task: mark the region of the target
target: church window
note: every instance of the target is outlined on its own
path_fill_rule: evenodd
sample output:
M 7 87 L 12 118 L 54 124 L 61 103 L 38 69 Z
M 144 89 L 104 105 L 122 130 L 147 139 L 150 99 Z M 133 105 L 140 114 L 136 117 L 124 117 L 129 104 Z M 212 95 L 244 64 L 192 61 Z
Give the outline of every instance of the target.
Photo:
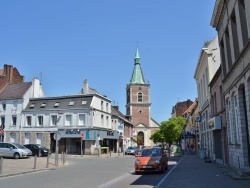
M 138 102 L 142 102 L 142 95 L 143 95 L 140 91 L 138 94 Z

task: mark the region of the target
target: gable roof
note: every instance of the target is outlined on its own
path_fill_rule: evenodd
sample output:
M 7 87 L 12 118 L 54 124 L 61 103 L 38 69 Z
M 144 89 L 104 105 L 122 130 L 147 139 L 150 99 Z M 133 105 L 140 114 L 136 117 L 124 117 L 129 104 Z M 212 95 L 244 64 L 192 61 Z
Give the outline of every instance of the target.
M 0 100 L 13 99 L 18 99 L 23 98 L 24 95 L 28 90 L 31 86 L 32 84 L 32 82 L 24 82 L 26 83 L 10 84 L 6 85 L 3 89 L 0 94 Z
M 125 122 L 129 123 L 129 124 L 133 125 L 123 114 L 119 111 L 118 106 L 111 106 L 111 112 L 112 116 L 116 116 L 121 119 Z

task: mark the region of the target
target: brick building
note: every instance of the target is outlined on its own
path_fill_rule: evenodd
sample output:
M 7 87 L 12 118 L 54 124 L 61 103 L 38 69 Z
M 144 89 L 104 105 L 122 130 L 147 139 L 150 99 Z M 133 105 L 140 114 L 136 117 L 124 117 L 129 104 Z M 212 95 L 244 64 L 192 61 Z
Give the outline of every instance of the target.
M 4 69 L 0 69 L 0 92 L 7 84 L 11 84 L 22 83 L 24 82 L 24 76 L 21 76 L 16 67 L 14 67 L 11 65 L 4 64 Z
M 183 113 L 193 104 L 193 100 L 192 102 L 189 98 L 188 100 L 181 102 L 177 102 L 176 105 L 175 104 L 172 108 L 172 112 L 171 113 L 172 117 L 184 116 L 183 115 Z
M 138 49 L 137 49 L 134 61 L 134 68 L 131 80 L 130 81 L 126 88 L 126 94 L 127 98 L 126 111 L 127 116 L 130 118 L 132 123 L 135 127 L 133 133 L 133 137 L 137 145 L 138 146 L 143 145 L 148 146 L 152 146 L 154 143 L 150 140 L 150 136 L 157 130 L 158 130 L 160 125 L 153 119 L 151 118 L 150 111 L 151 102 L 150 101 L 150 84 L 145 82 L 142 70 L 140 64 L 140 59 Z

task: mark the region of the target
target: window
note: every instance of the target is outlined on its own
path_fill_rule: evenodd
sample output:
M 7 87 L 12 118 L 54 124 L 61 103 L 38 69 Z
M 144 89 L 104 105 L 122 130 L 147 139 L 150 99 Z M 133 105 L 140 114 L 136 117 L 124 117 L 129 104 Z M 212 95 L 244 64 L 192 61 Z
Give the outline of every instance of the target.
M 105 116 L 101 115 L 101 126 L 104 126 L 104 117 Z
M 238 114 L 237 101 L 236 94 L 234 97 L 234 109 L 235 123 L 236 137 L 236 141 L 238 144 L 239 140 L 239 131 L 238 118 Z
M 142 102 L 142 93 L 140 91 L 138 94 L 138 102 Z
M 54 107 L 58 107 L 60 103 L 58 102 L 57 101 L 54 105 Z
M 40 107 L 40 108 L 44 108 L 46 105 L 46 103 L 42 103 Z
M 109 105 L 110 104 L 106 103 L 106 110 L 108 113 L 109 108 L 108 110 Z
M 7 104 L 3 103 L 2 104 L 3 111 L 7 110 L 6 109 L 6 105 Z
M 16 100 L 14 101 L 13 102 L 13 110 L 17 110 L 17 100 Z
M 83 105 L 87 104 L 87 101 L 82 101 L 82 105 Z
M 227 57 L 226 55 L 227 58 L 228 70 L 230 70 L 232 66 L 232 59 L 231 55 L 230 42 L 230 38 L 228 28 L 225 30 L 225 37 L 226 47 Z
M 101 109 L 103 112 L 103 101 L 101 101 Z
M 233 45 L 234 51 L 235 61 L 238 58 L 239 54 L 239 46 L 238 39 L 237 30 L 237 26 L 235 14 L 235 13 L 234 9 L 231 15 L 231 27 L 232 33 Z
M 70 101 L 69 104 L 69 106 L 73 106 L 74 105 L 74 101 Z
M 32 103 L 29 108 L 34 108 L 35 107 L 35 103 Z
M 1 129 L 4 129 L 5 127 L 5 117 L 3 115 L 1 118 Z
M 38 125 L 41 126 L 43 125 L 43 116 L 38 116 Z
M 85 114 L 79 114 L 79 120 L 78 124 L 84 126 L 85 124 Z
M 65 125 L 67 126 L 71 125 L 72 117 L 72 115 L 66 115 L 65 118 Z
M 109 124 L 109 116 L 106 116 L 106 125 L 108 128 Z
M 16 126 L 17 118 L 16 114 L 15 116 L 14 114 L 12 117 L 12 125 L 15 126 Z
M 249 41 L 248 38 L 249 38 L 248 33 L 248 28 L 249 30 L 248 26 L 246 14 L 246 9 L 244 0 L 240 0 L 238 1 L 239 3 L 239 7 L 240 19 L 241 31 L 243 43 L 243 47 L 245 47 L 245 46 L 248 42 Z
M 57 124 L 57 115 L 51 115 L 51 124 L 52 126 L 56 126 Z
M 26 116 L 26 126 L 31 126 L 31 116 Z
M 227 99 L 227 110 L 229 125 L 229 131 L 230 137 L 229 140 L 230 138 L 230 143 L 232 143 L 232 117 L 230 103 L 230 99 Z

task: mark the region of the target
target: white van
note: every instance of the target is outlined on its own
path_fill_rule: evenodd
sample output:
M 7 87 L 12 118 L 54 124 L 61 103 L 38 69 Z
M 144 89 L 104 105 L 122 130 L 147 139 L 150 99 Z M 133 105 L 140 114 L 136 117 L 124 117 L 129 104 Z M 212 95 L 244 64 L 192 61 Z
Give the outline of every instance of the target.
M 23 158 L 27 157 L 32 156 L 32 151 L 27 148 L 24 146 L 16 143 L 6 142 L 0 142 L 0 157 L 12 157 L 16 159 Z

